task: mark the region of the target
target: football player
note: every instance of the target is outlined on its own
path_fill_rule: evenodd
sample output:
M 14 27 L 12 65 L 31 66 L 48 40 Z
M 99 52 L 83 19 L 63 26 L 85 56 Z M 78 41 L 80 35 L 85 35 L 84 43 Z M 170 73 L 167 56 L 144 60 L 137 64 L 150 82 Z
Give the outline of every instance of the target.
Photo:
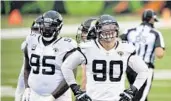
M 42 16 L 38 16 L 36 19 L 36 20 L 33 21 L 31 28 L 31 33 L 36 33 L 40 34 L 40 25 L 42 18 Z
M 133 97 L 139 88 L 140 88 L 147 78 L 148 73 L 149 75 L 148 69 L 146 65 L 142 59 L 136 55 L 135 54 L 135 49 L 133 45 L 126 42 L 121 42 L 117 40 L 117 37 L 119 33 L 119 26 L 117 22 L 112 16 L 108 15 L 101 15 L 95 24 L 96 28 L 96 32 L 97 38 L 96 40 L 92 40 L 81 45 L 80 44 L 80 48 L 69 56 L 64 62 L 61 67 L 63 75 L 66 81 L 72 90 L 75 96 L 77 101 L 127 101 L 131 101 Z M 78 66 L 80 64 L 85 64 L 86 66 L 86 75 L 87 79 L 86 88 L 86 92 L 82 91 L 78 85 L 75 80 L 74 75 L 72 70 Z M 125 89 L 125 78 L 124 74 L 126 70 L 127 66 L 128 64 L 133 70 L 137 72 L 137 77 L 133 85 L 129 86 L 131 87 L 127 89 Z
M 79 28 L 78 29 L 76 37 L 76 40 L 78 44 L 81 44 L 88 41 L 93 40 L 96 38 L 95 31 L 95 23 L 97 18 L 89 18 L 87 19 L 83 22 L 81 24 Z M 85 65 L 83 64 L 81 65 L 82 69 L 82 81 L 81 86 L 82 90 L 85 90 L 86 86 L 85 87 L 86 81 L 86 76 Z
M 22 96 L 25 88 L 24 85 L 24 62 L 23 64 L 18 78 L 18 82 L 15 94 L 15 101 L 21 101 Z M 40 28 L 39 23 L 40 25 L 41 16 L 37 17 L 33 22 L 31 28 L 31 34 L 28 35 L 27 37 L 28 37 L 35 34 L 40 34 Z M 24 41 L 21 46 L 21 50 L 23 51 L 26 45 L 26 42 Z
M 95 31 L 95 27 L 96 19 L 98 18 L 89 18 L 87 19 L 83 22 L 82 22 L 77 31 L 76 39 L 77 43 L 89 41 L 89 40 L 94 39 L 96 38 Z
M 60 37 L 59 34 L 61 29 L 63 25 L 63 18 L 58 12 L 51 10 L 47 12 L 45 12 L 42 16 L 42 18 L 40 24 L 40 33 L 42 34 L 34 34 L 27 38 L 26 41 L 26 46 L 24 50 L 25 63 L 24 74 L 24 78 L 25 88 L 24 95 L 22 99 L 22 101 L 71 101 L 72 99 L 70 90 L 68 90 L 68 86 L 63 77 L 61 70 L 61 66 L 64 59 L 69 51 L 75 48 L 76 48 L 77 45 L 75 41 L 69 38 Z

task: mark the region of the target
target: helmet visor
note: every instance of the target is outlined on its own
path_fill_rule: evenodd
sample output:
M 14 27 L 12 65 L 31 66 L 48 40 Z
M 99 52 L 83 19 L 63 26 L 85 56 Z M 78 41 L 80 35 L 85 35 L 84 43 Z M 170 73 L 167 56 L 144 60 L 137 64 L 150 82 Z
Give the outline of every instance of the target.
M 115 24 L 105 24 L 103 25 L 102 25 L 99 38 L 104 39 L 109 39 L 113 38 L 117 36 L 118 28 Z

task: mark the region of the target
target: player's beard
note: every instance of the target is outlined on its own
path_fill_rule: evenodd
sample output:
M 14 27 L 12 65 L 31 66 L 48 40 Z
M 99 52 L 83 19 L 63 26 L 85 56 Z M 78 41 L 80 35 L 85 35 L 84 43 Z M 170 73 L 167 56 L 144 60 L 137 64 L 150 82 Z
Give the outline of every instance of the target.
M 46 41 L 51 41 L 55 36 L 56 38 L 55 33 L 55 31 L 51 37 L 44 37 L 43 35 L 43 39 Z

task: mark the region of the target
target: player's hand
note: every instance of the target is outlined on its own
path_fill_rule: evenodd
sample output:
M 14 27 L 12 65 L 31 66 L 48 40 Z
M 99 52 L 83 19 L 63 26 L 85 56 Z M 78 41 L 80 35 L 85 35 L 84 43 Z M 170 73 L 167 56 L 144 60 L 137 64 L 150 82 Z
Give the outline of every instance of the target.
M 92 101 L 90 97 L 87 95 L 85 91 L 81 91 L 81 89 L 76 96 L 74 97 L 76 97 L 76 101 Z
M 73 84 L 70 86 L 76 98 L 76 101 L 92 101 L 90 97 L 86 94 L 86 92 L 81 90 L 80 88 L 81 87 L 76 84 Z
M 132 100 L 135 95 L 137 91 L 137 88 L 133 86 L 132 86 L 128 89 L 124 90 L 124 92 L 120 94 L 120 100 L 118 101 L 132 101 Z
M 15 95 L 15 101 L 21 101 L 22 97 L 21 95 Z
M 26 88 L 23 95 L 22 100 L 23 101 L 29 101 L 30 97 L 30 88 Z
M 55 99 L 53 95 L 48 95 L 50 96 L 47 96 L 42 100 L 47 101 L 55 101 Z
M 20 92 L 16 91 L 15 94 L 15 101 L 21 101 L 22 100 L 22 96 L 24 92 L 24 89 L 23 92 Z

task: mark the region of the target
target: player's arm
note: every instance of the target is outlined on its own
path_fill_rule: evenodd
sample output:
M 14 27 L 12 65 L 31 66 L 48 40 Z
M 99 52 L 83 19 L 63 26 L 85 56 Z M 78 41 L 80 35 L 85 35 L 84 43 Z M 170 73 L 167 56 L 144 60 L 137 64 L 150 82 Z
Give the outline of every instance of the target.
M 55 99 L 56 99 L 62 95 L 67 91 L 69 87 L 66 82 L 65 79 L 64 81 L 63 79 L 59 85 L 52 94 Z
M 128 64 L 137 74 L 136 78 L 133 84 L 134 85 L 131 85 L 129 89 L 124 90 L 124 92 L 120 94 L 121 98 L 120 101 L 129 101 L 125 99 L 127 99 L 131 100 L 135 95 L 136 93 L 144 83 L 145 82 L 147 78 L 150 73 L 149 73 L 147 65 L 145 63 L 139 56 L 135 55 L 132 54 L 128 59 Z
M 25 87 L 24 84 L 24 63 L 25 61 L 23 57 L 23 64 L 19 75 L 16 89 L 15 94 L 15 101 L 21 101 L 22 96 L 24 92 Z M 26 45 L 26 41 L 24 41 L 21 45 L 21 49 L 23 52 Z
M 79 85 L 77 84 L 75 79 L 74 76 L 73 70 L 76 68 L 77 68 L 77 66 L 83 63 L 86 63 L 86 58 L 84 54 L 80 51 L 76 51 L 73 53 L 67 58 L 66 59 L 62 65 L 61 69 L 64 77 L 68 85 L 69 85 L 73 92 L 75 96 L 78 101 L 81 100 L 91 100 L 87 94 L 86 96 L 86 93 L 81 90 Z
M 30 65 L 29 64 L 29 59 L 28 55 L 27 44 L 24 50 L 24 56 L 25 60 L 24 65 L 24 79 L 25 89 L 22 99 L 22 101 L 29 101 L 30 92 L 30 88 L 28 84 L 28 79 L 31 69 Z
M 66 79 L 63 79 L 55 90 L 56 91 L 52 92 L 52 95 L 48 96 L 46 99 L 49 101 L 56 101 L 54 100 L 58 98 L 62 95 L 67 91 L 69 87 L 65 80 Z M 73 71 L 76 76 L 76 69 L 73 70 Z
M 56 89 L 52 94 L 55 99 L 56 99 L 62 95 L 67 91 L 69 87 L 65 80 L 62 80 L 61 82 Z M 76 74 L 76 69 L 73 70 L 74 74 L 75 76 Z
M 86 66 L 83 64 L 81 65 L 82 69 L 82 80 L 81 89 L 85 91 L 86 91 Z
M 61 82 L 52 94 L 55 99 L 59 97 L 65 93 L 68 89 L 69 87 L 64 78 Z M 76 51 L 76 48 L 75 48 L 71 50 L 66 53 L 63 58 L 63 61 L 64 63 L 65 59 L 75 51 Z M 76 75 L 77 69 L 75 69 L 73 70 L 75 77 Z
M 24 84 L 24 62 L 20 72 L 18 79 L 17 87 L 15 93 L 15 101 L 21 101 L 22 96 L 24 92 L 25 87 Z
M 78 64 L 79 66 L 83 60 L 81 60 L 82 54 L 78 51 L 76 51 L 73 53 L 67 58 L 66 59 L 63 63 L 61 69 L 64 77 L 69 86 L 74 85 L 72 84 L 77 84 L 75 79 L 74 76 L 73 70 L 76 68 L 77 68 Z
M 28 78 L 31 70 L 31 68 L 29 64 L 29 57 L 28 56 L 27 45 L 24 50 L 25 63 L 24 68 L 24 78 L 25 88 L 29 88 L 28 82 Z
M 165 50 L 165 46 L 163 37 L 161 33 L 158 33 L 157 37 L 156 35 L 155 46 L 155 54 L 157 57 L 157 58 L 161 59 L 164 55 Z

